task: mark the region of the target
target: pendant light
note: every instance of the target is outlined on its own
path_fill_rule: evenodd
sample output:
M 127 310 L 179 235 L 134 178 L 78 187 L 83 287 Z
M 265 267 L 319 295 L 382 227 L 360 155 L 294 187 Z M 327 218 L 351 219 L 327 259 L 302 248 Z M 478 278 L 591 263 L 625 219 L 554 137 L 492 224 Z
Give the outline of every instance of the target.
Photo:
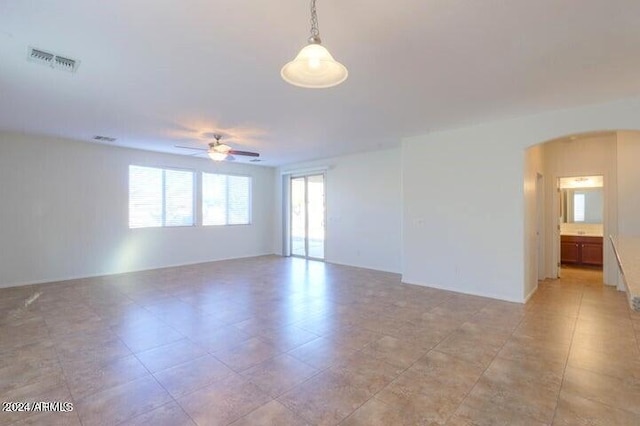
M 311 35 L 308 41 L 308 45 L 302 48 L 294 60 L 285 64 L 281 70 L 281 75 L 284 80 L 293 85 L 306 88 L 326 88 L 335 86 L 345 81 L 348 76 L 348 72 L 345 66 L 335 60 L 326 48 L 321 45 L 321 40 L 319 36 L 318 22 L 316 10 L 316 0 L 311 0 Z

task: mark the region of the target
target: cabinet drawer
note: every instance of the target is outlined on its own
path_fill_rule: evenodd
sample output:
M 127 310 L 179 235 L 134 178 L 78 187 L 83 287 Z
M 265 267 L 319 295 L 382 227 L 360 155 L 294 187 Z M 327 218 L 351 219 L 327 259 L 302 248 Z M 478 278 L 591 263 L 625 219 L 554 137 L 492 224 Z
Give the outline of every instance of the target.
M 590 243 L 603 245 L 603 237 L 595 236 L 585 236 L 565 235 L 561 235 L 561 242 L 565 242 L 570 243 L 568 242 L 579 243 Z

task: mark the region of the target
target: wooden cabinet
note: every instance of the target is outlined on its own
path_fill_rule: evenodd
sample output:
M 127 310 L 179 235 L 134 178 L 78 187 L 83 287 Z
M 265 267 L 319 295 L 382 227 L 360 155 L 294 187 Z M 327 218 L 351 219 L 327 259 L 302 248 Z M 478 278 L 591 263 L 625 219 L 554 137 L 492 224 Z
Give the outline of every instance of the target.
M 595 266 L 603 266 L 603 238 L 590 236 L 573 236 L 563 235 L 561 238 L 561 263 L 565 264 Z
M 581 258 L 582 264 L 592 265 L 597 266 L 603 266 L 603 243 L 601 237 L 596 237 L 600 241 L 592 242 L 583 242 L 581 247 L 582 249 L 581 254 Z
M 580 263 L 580 249 L 579 244 L 573 241 L 565 241 L 566 236 L 561 236 L 561 263 L 566 264 L 575 264 Z

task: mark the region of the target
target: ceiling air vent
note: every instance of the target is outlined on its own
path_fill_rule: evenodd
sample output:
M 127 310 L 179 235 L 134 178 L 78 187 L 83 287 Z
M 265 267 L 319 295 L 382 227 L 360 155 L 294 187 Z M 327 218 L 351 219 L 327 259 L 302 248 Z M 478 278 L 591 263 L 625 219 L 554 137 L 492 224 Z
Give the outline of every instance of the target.
M 30 46 L 27 59 L 32 62 L 39 63 L 50 67 L 56 69 L 64 70 L 72 73 L 76 71 L 79 65 L 79 61 L 53 53 L 31 47 Z
M 104 136 L 97 135 L 93 137 L 93 141 L 94 140 L 102 142 L 115 142 L 116 140 L 116 138 Z
M 34 62 L 38 62 L 47 65 L 52 66 L 54 55 L 50 53 L 39 50 L 38 49 L 30 48 L 29 59 Z
M 67 58 L 59 56 L 56 56 L 54 60 L 55 62 L 55 68 L 63 69 L 68 71 L 73 72 L 75 71 L 77 62 L 74 60 Z

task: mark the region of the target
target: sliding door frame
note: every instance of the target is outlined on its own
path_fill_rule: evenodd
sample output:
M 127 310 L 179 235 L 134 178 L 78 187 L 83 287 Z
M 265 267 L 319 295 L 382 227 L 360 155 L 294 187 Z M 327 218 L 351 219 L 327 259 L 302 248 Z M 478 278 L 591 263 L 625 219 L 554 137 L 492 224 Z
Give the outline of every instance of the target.
M 311 260 L 324 261 L 326 257 L 326 214 L 327 210 L 326 205 L 326 172 L 312 172 L 304 174 L 293 174 L 289 176 L 288 191 L 288 241 L 288 252 L 289 256 L 302 258 Z M 321 258 L 310 256 L 309 247 L 309 177 L 322 176 L 323 194 L 323 198 L 322 202 L 323 210 L 323 237 L 322 241 L 323 249 L 323 257 Z M 293 254 L 293 234 L 292 230 L 293 224 L 293 210 L 292 206 L 293 200 L 293 180 L 304 178 L 304 194 L 305 216 L 304 214 L 305 230 L 304 241 L 305 255 Z

